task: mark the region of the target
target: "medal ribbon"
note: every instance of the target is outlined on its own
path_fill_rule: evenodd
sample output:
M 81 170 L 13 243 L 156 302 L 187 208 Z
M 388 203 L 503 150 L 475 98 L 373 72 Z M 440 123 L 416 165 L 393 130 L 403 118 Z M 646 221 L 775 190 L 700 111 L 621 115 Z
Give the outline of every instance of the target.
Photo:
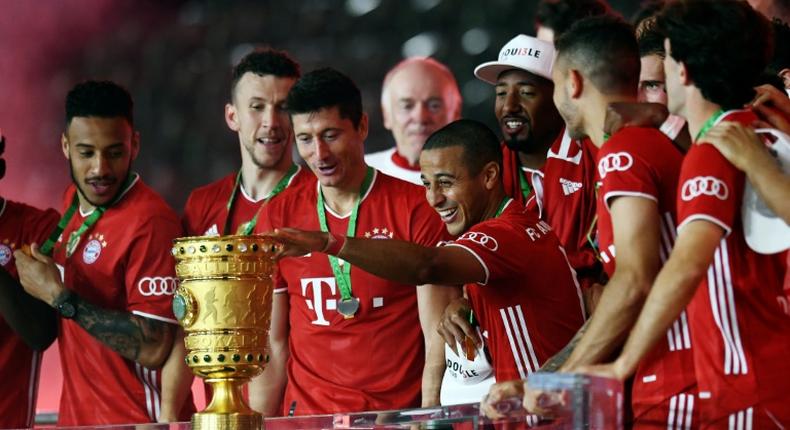
M 126 179 L 119 196 L 107 206 L 97 206 L 93 211 L 83 222 L 78 229 L 70 234 L 67 242 L 66 257 L 70 257 L 76 249 L 82 235 L 94 225 L 95 225 L 107 209 L 119 201 L 134 181 L 136 174 L 130 174 Z M 51 256 L 55 245 L 58 239 L 67 226 L 77 210 L 79 203 L 78 194 L 79 188 L 75 193 L 71 203 L 69 207 L 52 232 L 47 240 L 41 246 L 39 251 L 44 255 Z
M 504 210 L 507 204 L 511 199 L 510 198 L 506 196 L 502 201 L 499 206 L 494 216 L 494 218 L 496 218 L 500 216 Z
M 280 179 L 271 192 L 264 200 L 256 212 L 253 218 L 249 221 L 240 225 L 238 229 L 237 234 L 246 236 L 251 234 L 257 224 L 258 217 L 262 209 L 266 203 L 284 190 L 288 185 L 293 177 L 299 170 L 298 166 L 294 164 L 289 169 L 284 176 Z M 223 231 L 224 236 L 231 234 L 232 209 L 241 185 L 241 180 L 242 174 L 240 169 L 237 175 L 232 193 L 227 203 L 227 215 Z
M 719 118 L 725 112 L 721 109 L 720 109 L 712 115 L 703 125 L 697 134 L 695 140 L 695 142 L 702 138 L 714 125 Z
M 341 300 L 350 300 L 352 296 L 351 280 L 350 276 L 351 264 L 344 262 L 342 270 L 336 256 L 328 255 L 329 261 L 335 278 L 341 293 Z M 374 171 L 371 167 L 367 167 L 366 175 L 361 187 L 360 191 L 350 216 L 346 235 L 349 237 L 355 237 L 359 206 L 363 197 L 368 191 L 371 185 L 373 179 Z M 321 231 L 328 233 L 329 230 L 326 218 L 323 195 L 319 185 L 317 200 L 317 212 Z
M 525 176 L 528 172 L 521 170 L 523 171 L 519 172 L 520 185 L 524 199 L 525 204 L 528 200 L 528 196 L 532 193 L 532 190 Z

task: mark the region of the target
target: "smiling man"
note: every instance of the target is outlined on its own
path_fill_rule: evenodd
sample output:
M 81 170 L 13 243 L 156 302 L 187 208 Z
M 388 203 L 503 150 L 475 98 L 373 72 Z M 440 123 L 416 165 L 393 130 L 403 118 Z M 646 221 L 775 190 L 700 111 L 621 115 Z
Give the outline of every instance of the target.
M 310 177 L 309 172 L 294 164 L 291 155 L 293 135 L 284 102 L 289 90 L 300 76 L 300 66 L 285 52 L 268 49 L 251 52 L 232 69 L 231 100 L 225 105 L 225 119 L 228 127 L 237 134 L 241 153 L 241 166 L 239 170 L 217 181 L 194 190 L 187 201 L 182 222 L 189 236 L 233 234 L 248 234 L 253 231 L 262 205 L 287 187 Z
M 461 235 L 458 239 L 438 247 L 401 240 L 375 240 L 351 235 L 335 229 L 320 232 L 314 227 L 292 221 L 291 225 L 302 229 L 279 228 L 272 236 L 284 242 L 282 256 L 306 255 L 336 258 L 372 274 L 402 284 L 420 284 L 465 285 L 474 315 L 479 322 L 483 337 L 459 325 L 445 323 L 440 329 L 452 346 L 469 336 L 488 346 L 496 379 L 524 378 L 539 368 L 544 361 L 559 350 L 584 321 L 581 293 L 560 244 L 548 225 L 504 193 L 501 177 L 501 153 L 496 136 L 483 124 L 470 120 L 460 120 L 447 125 L 429 138 L 420 158 L 426 200 L 440 216 L 450 234 Z M 409 348 L 409 344 L 400 336 L 396 345 L 400 348 Z M 304 258 L 284 258 L 280 262 L 300 261 Z M 468 321 L 470 308 L 463 315 Z
M 58 340 L 63 371 L 63 390 L 57 424 L 65 426 L 125 424 L 187 419 L 191 405 L 182 407 L 191 379 L 180 352 L 181 337 L 170 307 L 176 284 L 173 257 L 169 254 L 173 239 L 182 235 L 179 221 L 173 210 L 130 169 L 140 149 L 139 133 L 134 129 L 131 97 L 126 90 L 111 82 L 90 81 L 76 85 L 66 98 L 66 128 L 62 137 L 62 151 L 69 164 L 72 181 L 65 194 L 64 217 L 44 244 L 31 246 L 30 255 L 19 250 L 14 253 L 20 281 L 28 293 L 56 309 L 60 315 Z
M 384 80 L 381 97 L 381 105 L 385 129 L 391 130 L 396 147 L 367 155 L 364 160 L 371 166 L 384 173 L 420 185 L 419 156 L 426 139 L 435 131 L 450 122 L 459 118 L 461 113 L 462 98 L 455 78 L 447 66 L 432 58 L 420 57 L 412 57 L 401 61 L 388 72 Z
M 436 330 L 441 311 L 458 293 L 457 288 L 390 281 L 365 273 L 350 262 L 316 252 L 303 257 L 281 260 L 276 278 L 270 337 L 271 361 L 262 378 L 266 385 L 260 392 L 266 399 L 266 413 L 272 413 L 281 402 L 282 412 L 291 411 L 298 415 L 429 406 L 438 404 L 440 379 L 443 371 L 443 344 Z M 439 218 L 424 200 L 420 187 L 381 173 L 365 164 L 363 148 L 368 131 L 368 116 L 363 112 L 360 91 L 348 77 L 333 69 L 320 69 L 304 75 L 292 88 L 287 99 L 299 152 L 317 179 L 288 190 L 264 208 L 257 232 L 286 227 L 319 230 L 356 237 L 368 237 L 380 242 L 404 240 L 430 247 L 447 238 Z

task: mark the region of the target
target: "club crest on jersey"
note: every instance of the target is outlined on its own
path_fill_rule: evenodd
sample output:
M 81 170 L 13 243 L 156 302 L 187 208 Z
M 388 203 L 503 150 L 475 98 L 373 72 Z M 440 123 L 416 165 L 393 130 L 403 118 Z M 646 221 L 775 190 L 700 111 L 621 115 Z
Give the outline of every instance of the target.
M 689 201 L 699 196 L 707 195 L 708 196 L 712 196 L 724 201 L 728 198 L 729 192 L 727 185 L 720 179 L 710 176 L 699 176 L 685 181 L 681 189 L 681 198 L 685 201 Z
M 605 178 L 606 174 L 618 171 L 627 171 L 633 164 L 633 158 L 628 152 L 618 152 L 614 153 L 608 154 L 599 160 L 598 167 L 599 175 L 601 179 Z
M 101 234 L 92 233 L 88 238 L 89 239 L 83 250 L 83 261 L 87 264 L 92 264 L 97 261 L 100 256 L 102 249 L 107 246 L 107 242 L 104 240 L 104 236 Z
M 372 231 L 367 231 L 363 234 L 365 238 L 378 239 L 393 239 L 393 232 L 386 228 L 373 228 Z
M 8 239 L 5 239 L 0 245 L 0 266 L 6 266 L 10 261 L 13 256 L 13 250 L 15 246 L 15 243 L 10 243 Z

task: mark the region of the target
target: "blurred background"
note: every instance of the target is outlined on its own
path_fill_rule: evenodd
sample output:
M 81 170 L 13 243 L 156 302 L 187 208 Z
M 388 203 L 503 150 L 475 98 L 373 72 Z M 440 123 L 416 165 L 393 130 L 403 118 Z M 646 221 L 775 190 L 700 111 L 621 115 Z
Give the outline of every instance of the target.
M 334 66 L 355 80 L 363 93 L 363 102 L 371 120 L 366 153 L 394 146 L 390 133 L 383 128 L 379 103 L 381 83 L 386 71 L 403 58 L 416 55 L 431 56 L 448 65 L 455 74 L 464 97 L 463 116 L 484 121 L 495 130 L 493 88 L 475 79 L 472 72 L 479 63 L 496 59 L 501 46 L 518 33 L 534 34 L 534 12 L 539 0 L 293 0 L 289 1 L 149 0 L 0 0 L 0 128 L 7 139 L 6 157 L 8 173 L 0 182 L 0 196 L 41 207 L 61 207 L 61 195 L 69 181 L 68 167 L 59 147 L 64 124 L 64 98 L 73 85 L 85 79 L 110 79 L 127 87 L 134 97 L 136 126 L 142 134 L 142 149 L 134 169 L 180 213 L 189 191 L 239 168 L 238 137 L 226 127 L 222 111 L 229 97 L 230 67 L 256 46 L 268 46 L 289 51 L 306 72 L 322 66 Z M 39 391 L 39 411 L 56 411 L 60 390 L 60 373 L 56 343 L 45 355 Z M 629 19 L 640 7 L 640 0 L 609 0 L 611 6 Z M 758 9 L 779 4 L 787 11 L 790 0 L 749 0 Z M 197 403 L 204 404 L 202 390 L 197 389 Z
M 61 194 L 69 180 L 67 165 L 59 148 L 63 123 L 65 94 L 75 83 L 89 78 L 110 79 L 127 87 L 134 97 L 136 124 L 142 135 L 142 150 L 134 168 L 180 213 L 189 191 L 239 168 L 238 138 L 224 125 L 223 108 L 229 96 L 230 67 L 255 46 L 266 45 L 289 51 L 307 71 L 324 66 L 336 67 L 354 79 L 363 92 L 363 102 L 372 122 L 366 153 L 393 146 L 390 134 L 383 128 L 379 103 L 381 82 L 387 70 L 405 56 L 430 55 L 447 64 L 455 74 L 464 97 L 464 116 L 484 121 L 494 127 L 493 88 L 475 79 L 471 71 L 479 63 L 496 59 L 501 46 L 518 33 L 534 34 L 534 11 L 538 0 L 489 0 L 485 1 L 425 0 L 170 1 L 133 0 L 0 0 L 0 128 L 7 137 L 8 174 L 0 183 L 0 195 L 40 207 L 60 207 Z M 639 0 L 609 1 L 627 18 L 637 10 Z

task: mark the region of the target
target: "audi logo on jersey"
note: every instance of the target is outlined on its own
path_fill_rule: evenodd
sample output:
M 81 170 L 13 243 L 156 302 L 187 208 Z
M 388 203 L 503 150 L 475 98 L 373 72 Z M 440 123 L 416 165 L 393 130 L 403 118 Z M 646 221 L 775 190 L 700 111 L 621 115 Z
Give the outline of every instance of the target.
M 138 282 L 138 290 L 144 297 L 153 296 L 174 295 L 175 292 L 178 286 L 178 280 L 174 277 L 143 277 Z
M 681 198 L 685 201 L 689 201 L 699 196 L 707 195 L 715 197 L 721 200 L 726 200 L 729 195 L 728 187 L 724 182 L 717 178 L 710 176 L 697 176 L 684 182 L 681 191 Z
M 494 238 L 483 233 L 477 232 L 467 232 L 458 238 L 457 242 L 468 240 L 478 244 L 492 251 L 498 251 L 498 242 Z
M 633 164 L 633 157 L 628 153 L 622 152 L 608 154 L 600 159 L 598 165 L 599 175 L 602 180 L 605 177 L 607 173 L 618 171 L 627 171 Z

